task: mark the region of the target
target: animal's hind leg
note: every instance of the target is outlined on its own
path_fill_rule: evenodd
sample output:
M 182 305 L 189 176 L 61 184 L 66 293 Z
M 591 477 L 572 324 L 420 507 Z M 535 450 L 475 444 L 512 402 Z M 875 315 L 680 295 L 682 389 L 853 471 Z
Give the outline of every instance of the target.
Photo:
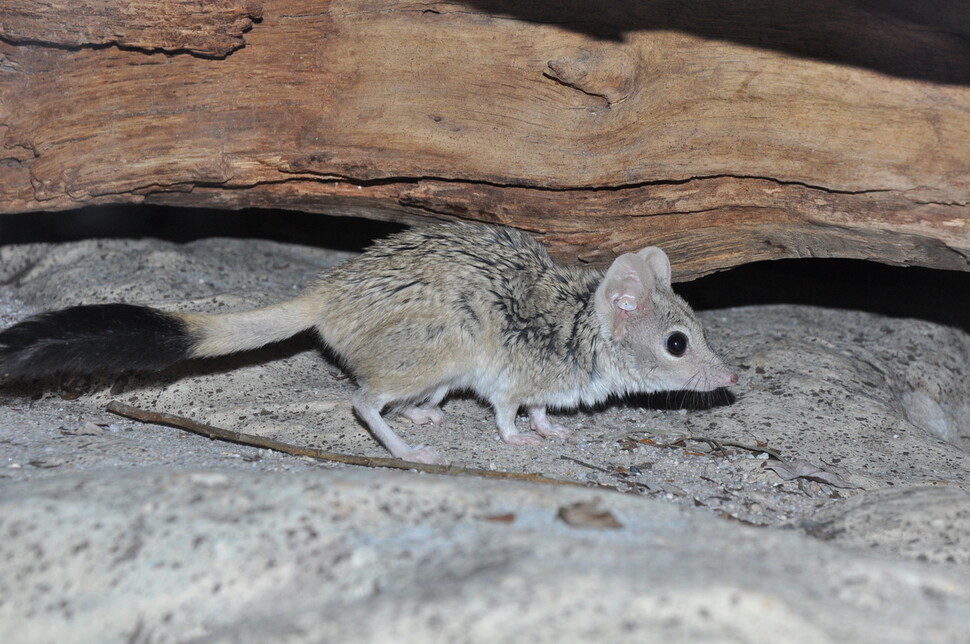
M 437 425 L 445 421 L 445 417 L 439 406 L 441 402 L 447 394 L 449 389 L 446 385 L 437 389 L 429 396 L 427 400 L 419 405 L 411 405 L 406 407 L 401 410 L 401 414 L 409 419 L 416 424 L 427 424 L 429 423 Z
M 393 456 L 408 461 L 431 464 L 448 464 L 445 460 L 432 449 L 424 446 L 410 447 L 386 423 L 380 413 L 384 406 L 391 401 L 388 397 L 372 394 L 365 387 L 361 387 L 354 395 L 352 402 L 354 409 L 375 437 Z

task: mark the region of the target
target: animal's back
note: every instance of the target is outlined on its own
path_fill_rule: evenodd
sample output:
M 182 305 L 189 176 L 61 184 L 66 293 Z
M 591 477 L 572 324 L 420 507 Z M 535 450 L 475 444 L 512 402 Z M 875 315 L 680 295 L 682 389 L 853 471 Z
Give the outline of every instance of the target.
M 541 371 L 551 346 L 569 339 L 555 337 L 559 319 L 588 304 L 599 274 L 556 265 L 541 245 L 526 234 L 512 230 L 472 224 L 445 224 L 411 230 L 381 241 L 361 255 L 322 275 L 315 288 L 321 299 L 320 334 L 351 365 L 361 380 L 376 380 L 397 392 L 414 391 L 416 373 L 427 376 L 427 387 L 450 378 L 452 387 L 470 387 L 477 390 L 494 388 L 498 383 L 480 381 L 502 377 L 515 381 L 517 366 Z

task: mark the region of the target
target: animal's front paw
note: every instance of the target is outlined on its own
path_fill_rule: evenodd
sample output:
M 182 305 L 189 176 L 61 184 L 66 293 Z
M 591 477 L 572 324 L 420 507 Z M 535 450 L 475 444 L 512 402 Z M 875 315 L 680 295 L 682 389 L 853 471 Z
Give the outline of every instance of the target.
M 544 426 L 534 428 L 541 436 L 548 438 L 555 438 L 564 440 L 572 436 L 573 431 L 557 423 L 548 423 Z
M 528 408 L 528 412 L 531 427 L 539 434 L 544 437 L 549 438 L 566 439 L 572 435 L 572 431 L 559 424 L 550 422 L 546 416 L 545 407 L 536 406 Z

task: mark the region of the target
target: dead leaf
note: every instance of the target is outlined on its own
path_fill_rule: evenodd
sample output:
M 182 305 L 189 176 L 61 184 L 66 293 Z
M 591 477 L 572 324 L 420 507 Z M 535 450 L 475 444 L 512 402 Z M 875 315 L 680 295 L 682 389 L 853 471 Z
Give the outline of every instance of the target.
M 803 459 L 797 459 L 789 462 L 773 461 L 766 461 L 761 467 L 771 469 L 784 480 L 791 480 L 799 478 L 848 489 L 859 489 L 857 485 L 850 483 L 846 478 L 847 472 L 841 468 L 828 465 L 817 466 Z
M 491 515 L 487 515 L 483 518 L 487 521 L 502 523 L 513 523 L 516 517 L 515 513 L 504 513 L 506 514 Z
M 610 511 L 601 509 L 598 501 L 591 502 L 579 502 L 560 508 L 557 516 L 569 526 L 581 528 L 622 528 L 623 526 Z

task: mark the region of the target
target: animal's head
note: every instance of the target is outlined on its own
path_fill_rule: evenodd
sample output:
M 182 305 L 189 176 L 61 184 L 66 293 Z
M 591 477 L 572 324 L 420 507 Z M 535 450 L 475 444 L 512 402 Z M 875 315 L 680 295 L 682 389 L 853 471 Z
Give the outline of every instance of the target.
M 625 254 L 617 258 L 607 271 L 596 292 L 595 305 L 601 327 L 622 352 L 631 358 L 638 374 L 643 391 L 680 390 L 707 391 L 735 384 L 739 376 L 708 347 L 701 325 L 686 302 L 671 290 L 671 269 L 668 257 L 659 247 L 648 247 L 636 253 Z

